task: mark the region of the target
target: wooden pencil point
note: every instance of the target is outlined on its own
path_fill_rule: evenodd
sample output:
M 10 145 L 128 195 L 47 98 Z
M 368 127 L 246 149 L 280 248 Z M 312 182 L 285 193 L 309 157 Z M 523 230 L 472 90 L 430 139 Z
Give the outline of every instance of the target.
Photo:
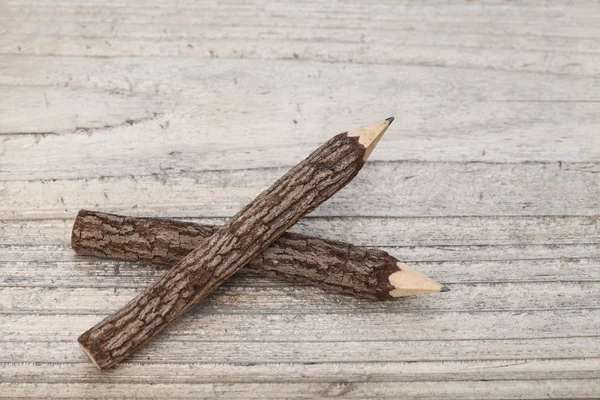
M 375 147 L 390 125 L 394 119 L 394 116 L 376 123 L 358 128 L 347 133 L 348 137 L 358 137 L 358 142 L 366 148 L 363 158 L 364 161 L 366 161 Z
M 400 270 L 391 274 L 388 279 L 391 285 L 395 288 L 389 292 L 389 296 L 396 297 L 432 293 L 441 291 L 444 287 L 421 273 L 413 269 L 404 263 L 398 262 L 397 265 Z

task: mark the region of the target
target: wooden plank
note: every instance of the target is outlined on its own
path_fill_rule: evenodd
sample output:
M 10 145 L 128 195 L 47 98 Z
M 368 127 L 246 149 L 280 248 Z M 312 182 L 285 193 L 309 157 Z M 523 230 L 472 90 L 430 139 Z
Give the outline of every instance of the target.
M 304 364 L 348 363 L 350 369 L 354 369 L 353 363 L 413 363 L 424 367 L 431 362 L 459 363 L 468 367 L 468 362 L 473 361 L 473 369 L 478 371 L 477 365 L 493 360 L 502 361 L 510 365 L 509 360 L 569 360 L 587 358 L 592 365 L 597 365 L 600 352 L 600 337 L 576 337 L 468 340 L 438 340 L 416 341 L 407 340 L 330 342 L 274 341 L 250 341 L 236 342 L 218 341 L 202 342 L 194 341 L 162 340 L 152 344 L 152 348 L 142 350 L 133 356 L 128 363 L 141 365 L 143 369 L 154 364 L 167 364 L 180 368 L 187 364 L 194 364 L 193 369 L 197 365 L 218 363 L 251 365 L 256 364 L 289 363 L 299 367 Z M 88 361 L 74 341 L 26 341 L 10 342 L 2 341 L 0 345 L 0 363 L 53 363 L 60 364 L 79 363 L 79 371 L 87 371 Z
M 370 28 L 377 30 L 398 29 L 394 22 L 458 23 L 463 22 L 462 29 L 485 29 L 481 25 L 486 22 L 500 26 L 513 25 L 520 28 L 519 32 L 534 32 L 548 36 L 555 31 L 544 31 L 541 27 L 557 25 L 558 20 L 564 23 L 558 27 L 576 27 L 578 22 L 584 26 L 593 24 L 596 19 L 590 11 L 596 3 L 579 2 L 575 5 L 565 2 L 553 2 L 554 8 L 539 4 L 517 5 L 508 5 L 503 2 L 494 3 L 488 2 L 485 7 L 459 2 L 438 7 L 437 2 L 414 5 L 406 3 L 378 2 L 374 8 L 364 4 L 336 3 L 335 9 L 312 2 L 295 1 L 286 5 L 257 2 L 250 3 L 230 2 L 221 2 L 217 5 L 182 2 L 175 11 L 168 2 L 153 2 L 153 7 L 142 8 L 129 6 L 121 2 L 105 3 L 91 3 L 73 2 L 56 4 L 38 1 L 25 8 L 20 2 L 6 2 L 10 7 L 10 15 L 28 20 L 49 20 L 89 22 L 110 21 L 109 16 L 117 16 L 120 23 L 177 23 L 181 25 L 208 24 L 224 24 L 251 26 L 266 23 L 274 27 L 289 26 L 301 26 L 305 28 L 347 26 Z M 531 21 L 539 21 L 540 27 L 529 27 Z M 219 17 L 211 20 L 210 16 Z M 463 24 L 467 19 L 470 24 Z M 565 31 L 559 29 L 558 34 Z
M 363 313 L 356 311 L 341 314 L 329 313 L 325 309 L 315 314 L 294 314 L 290 315 L 276 314 L 217 314 L 203 313 L 202 307 L 197 307 L 172 328 L 161 334 L 161 339 L 152 342 L 151 346 L 165 340 L 198 341 L 222 341 L 225 336 L 232 342 L 248 340 L 250 331 L 254 341 L 290 341 L 293 337 L 303 341 L 358 342 L 363 341 L 448 340 L 516 338 L 541 338 L 595 336 L 600 328 L 600 309 L 585 310 L 491 311 L 487 312 L 437 311 L 428 312 L 424 310 L 395 313 Z M 106 315 L 74 314 L 32 315 L 0 314 L 0 332 L 7 341 L 70 341 Z
M 409 385 L 404 382 L 377 382 L 353 383 L 344 381 L 335 383 L 229 383 L 183 384 L 156 383 L 152 385 L 131 383 L 126 384 L 110 383 L 70 383 L 66 385 L 49 383 L 0 383 L 0 396 L 18 397 L 29 396 L 43 397 L 50 393 L 61 398 L 134 398 L 147 397 L 172 399 L 174 392 L 180 398 L 211 398 L 226 396 L 230 398 L 268 398 L 279 399 L 292 397 L 317 399 L 334 397 L 357 398 L 409 398 L 432 399 L 446 398 L 463 399 L 499 398 L 506 399 L 539 399 L 539 393 L 555 398 L 588 399 L 595 397 L 600 389 L 600 382 L 596 379 L 558 379 L 556 380 L 538 380 L 522 381 L 516 380 L 441 382 L 414 382 Z
M 209 41 L 181 39 L 175 40 L 113 39 L 109 41 L 103 38 L 87 38 L 83 39 L 66 37 L 2 35 L 0 39 L 0 54 L 7 55 L 21 54 L 43 56 L 77 56 L 110 58 L 115 57 L 149 57 L 234 58 L 272 60 L 293 60 L 298 59 L 331 63 L 361 63 L 371 65 L 377 64 L 428 65 L 444 68 L 459 68 L 482 69 L 496 68 L 506 71 L 523 71 L 548 74 L 566 74 L 591 77 L 597 76 L 600 71 L 598 64 L 600 54 L 570 52 L 566 53 L 554 52 L 551 59 L 546 58 L 546 51 L 540 50 L 461 48 L 459 53 L 455 47 L 385 44 L 365 44 L 357 45 L 353 43 L 333 42 L 324 46 L 321 42 L 310 43 L 300 40 L 285 40 L 259 41 L 244 39 L 218 39 Z
M 349 382 L 395 382 L 489 380 L 523 380 L 524 373 L 535 379 L 591 379 L 597 377 L 596 373 L 599 367 L 597 359 L 575 359 L 547 360 L 526 359 L 522 360 L 485 360 L 473 362 L 451 361 L 401 362 L 327 362 L 287 363 L 283 362 L 271 363 L 214 363 L 193 361 L 183 364 L 148 362 L 140 361 L 124 363 L 117 371 L 102 374 L 95 371 L 84 361 L 73 363 L 69 362 L 51 363 L 30 362 L 0 363 L 0 372 L 4 382 L 57 383 L 69 384 L 74 383 L 101 383 L 107 381 L 114 383 L 127 383 L 133 380 L 137 383 L 154 384 L 161 381 L 171 383 L 250 382 L 339 382 L 342 375 Z M 166 369 L 172 372 L 169 376 L 165 376 Z M 273 377 L 273 370 L 277 370 L 277 377 Z
M 311 214 L 318 216 L 376 216 L 385 217 L 410 216 L 541 215 L 597 215 L 600 211 L 600 187 L 597 183 L 596 172 L 600 171 L 600 164 L 520 164 L 381 162 L 366 166 L 363 172 L 349 185 Z M 134 210 L 162 216 L 167 215 L 179 217 L 194 215 L 221 217 L 231 216 L 285 172 L 282 168 L 264 169 L 260 174 L 253 170 L 192 172 L 172 174 L 163 173 L 150 176 L 106 177 L 97 179 L 9 181 L 3 183 L 3 201 L 0 207 L 0 219 L 64 218 L 72 216 L 81 208 L 99 208 L 110 212 L 125 213 Z
M 474 362 L 448 361 L 404 362 L 364 362 L 290 363 L 278 362 L 274 365 L 270 363 L 198 363 L 193 361 L 188 364 L 129 362 L 120 367 L 117 373 L 110 373 L 110 381 L 114 383 L 126 383 L 134 379 L 136 383 L 155 383 L 165 379 L 170 383 L 208 383 L 217 380 L 221 382 L 339 382 L 340 375 L 346 376 L 348 382 L 396 382 L 490 380 L 505 380 L 509 379 L 522 380 L 524 373 L 528 373 L 535 379 L 559 379 L 596 378 L 595 373 L 598 369 L 598 359 L 572 359 L 559 360 L 486 360 Z M 76 383 L 100 383 L 107 380 L 105 375 L 92 370 L 86 363 L 63 363 L 0 363 L 0 372 L 5 382 Z M 277 369 L 278 379 L 273 379 L 273 369 Z M 165 377 L 165 370 L 173 371 L 172 375 Z
M 371 44 L 396 44 L 430 46 L 434 43 L 441 47 L 479 48 L 484 41 L 486 48 L 536 50 L 544 50 L 572 52 L 575 46 L 578 52 L 598 53 L 600 40 L 581 27 L 568 27 L 569 36 L 565 35 L 557 39 L 558 34 L 539 35 L 513 34 L 513 45 L 508 44 L 505 35 L 498 35 L 498 29 L 491 35 L 491 28 L 482 24 L 469 26 L 467 33 L 455 22 L 436 21 L 426 24 L 429 29 L 409 29 L 411 23 L 394 16 L 398 24 L 392 25 L 390 20 L 381 21 L 384 25 L 375 30 L 360 26 L 356 27 L 344 26 L 323 28 L 318 26 L 309 30 L 304 27 L 289 26 L 294 23 L 286 19 L 288 26 L 278 26 L 276 30 L 270 30 L 263 26 L 249 25 L 247 20 L 235 15 L 235 10 L 230 11 L 221 24 L 207 22 L 199 26 L 196 21 L 189 20 L 181 24 L 170 24 L 168 15 L 165 20 L 147 24 L 124 22 L 117 25 L 90 19 L 87 10 L 79 14 L 77 22 L 67 21 L 64 15 L 59 17 L 63 22 L 58 26 L 55 21 L 44 21 L 41 12 L 46 7 L 40 7 L 35 14 L 17 15 L 10 21 L 4 21 L 5 34 L 18 36 L 33 35 L 61 37 L 100 38 L 108 40 L 121 39 L 150 39 L 159 40 L 184 38 L 189 41 L 235 39 L 247 39 L 269 41 L 301 40 L 307 42 Z M 137 13 L 139 8 L 123 10 L 112 8 L 113 12 L 124 16 L 125 12 Z M 440 30 L 453 34 L 440 37 Z M 318 23 L 302 19 L 301 23 Z M 82 24 L 80 19 L 83 15 L 87 23 Z M 516 25 L 518 30 L 524 31 L 522 25 Z M 271 24 L 271 17 L 269 19 L 262 24 Z
M 11 115 L 3 121 L 0 131 L 7 138 L 0 142 L 3 164 L 0 179 L 50 179 L 153 174 L 171 172 L 291 166 L 332 133 L 387 115 L 395 114 L 402 124 L 386 136 L 386 144 L 373 155 L 373 160 L 408 160 L 510 162 L 533 161 L 600 161 L 599 119 L 595 113 L 599 86 L 597 80 L 561 77 L 534 76 L 485 71 L 478 80 L 472 80 L 470 70 L 433 71 L 424 67 L 383 67 L 374 82 L 367 66 L 353 66 L 342 70 L 329 64 L 290 65 L 272 62 L 216 60 L 205 65 L 196 61 L 152 60 L 152 69 L 144 61 L 114 60 L 107 69 L 105 60 L 53 58 L 42 63 L 31 57 L 0 57 L 2 91 L 7 94 L 0 101 L 0 109 Z M 108 112 L 100 112 L 109 106 L 89 107 L 93 99 L 105 99 L 116 105 Z M 20 162 L 25 152 L 32 161 L 25 165 Z M 316 77 L 326 89 L 311 86 Z M 294 101 L 272 99 L 271 93 Z M 512 90 L 515 79 L 526 81 Z M 180 93 L 192 91 L 182 103 Z M 126 71 L 115 79 L 113 70 Z M 348 97 L 348 91 L 361 95 Z M 271 143 L 266 149 L 261 140 Z M 257 96 L 265 101 L 252 102 Z M 31 109 L 37 110 L 32 120 Z M 39 133 L 32 136 L 21 133 Z

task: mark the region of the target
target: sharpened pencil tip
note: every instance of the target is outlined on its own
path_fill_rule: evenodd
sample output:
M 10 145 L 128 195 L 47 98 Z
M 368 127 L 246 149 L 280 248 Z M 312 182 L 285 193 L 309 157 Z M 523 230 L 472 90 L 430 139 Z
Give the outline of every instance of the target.
M 395 288 L 388 293 L 392 297 L 397 297 L 421 294 L 437 293 L 441 291 L 442 286 L 428 277 L 412 268 L 406 264 L 398 261 L 397 264 L 399 270 L 392 273 L 388 278 L 389 283 Z
M 390 125 L 394 120 L 396 118 L 392 117 L 390 117 L 386 119 L 386 122 L 387 120 Z
M 361 127 L 347 132 L 347 137 L 358 137 L 358 143 L 362 145 L 365 149 L 363 160 L 366 161 L 373 150 L 390 125 L 392 119 L 394 118 L 392 117 L 373 124 Z
M 451 289 L 446 286 L 442 286 L 442 289 L 441 287 L 440 292 L 446 292 L 451 291 L 449 290 Z

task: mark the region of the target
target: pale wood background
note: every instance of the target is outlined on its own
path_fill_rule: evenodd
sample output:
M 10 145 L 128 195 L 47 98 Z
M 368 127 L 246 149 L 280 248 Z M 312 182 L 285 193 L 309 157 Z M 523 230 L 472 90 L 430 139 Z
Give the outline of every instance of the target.
M 600 5 L 597 1 L 376 2 L 296 0 L 276 3 L 236 1 L 6 0 L 0 12 L 0 397 L 115 398 L 329 398 L 526 398 L 600 398 Z M 450 287 L 451 292 L 380 304 L 329 294 L 314 288 L 238 276 L 118 369 L 100 374 L 77 346 L 75 337 L 121 305 L 161 273 L 153 267 L 76 257 L 68 247 L 72 220 L 80 208 L 221 223 L 330 135 L 392 115 L 397 118 L 358 179 L 294 228 L 298 231 L 385 249 Z

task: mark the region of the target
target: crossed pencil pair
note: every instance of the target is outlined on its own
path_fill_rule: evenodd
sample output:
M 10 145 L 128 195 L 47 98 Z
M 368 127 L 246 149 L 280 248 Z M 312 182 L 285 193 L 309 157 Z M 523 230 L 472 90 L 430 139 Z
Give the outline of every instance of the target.
M 211 293 L 233 274 L 243 267 L 254 274 L 302 283 L 309 283 L 331 290 L 366 298 L 383 300 L 402 296 L 448 291 L 444 287 L 391 256 L 385 251 L 354 246 L 347 243 L 285 232 L 301 218 L 349 183 L 360 170 L 392 121 L 393 117 L 374 124 L 336 135 L 279 179 L 221 227 L 155 218 L 136 218 L 83 210 L 78 214 L 73 228 L 72 246 L 77 253 L 115 259 L 147 261 L 172 266 L 169 271 L 119 310 L 81 335 L 78 341 L 93 363 L 100 369 L 108 368 L 127 358 L 138 348 Z

